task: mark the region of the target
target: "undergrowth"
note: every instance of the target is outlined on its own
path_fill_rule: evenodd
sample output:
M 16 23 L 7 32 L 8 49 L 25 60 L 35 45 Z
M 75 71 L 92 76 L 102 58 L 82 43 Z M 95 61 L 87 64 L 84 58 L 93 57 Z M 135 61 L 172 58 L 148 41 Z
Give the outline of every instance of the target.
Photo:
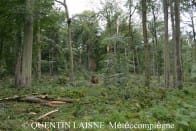
M 87 81 L 82 84 L 78 82 L 70 84 L 60 84 L 54 80 L 44 80 L 40 81 L 34 81 L 33 87 L 28 89 L 22 88 L 17 89 L 12 86 L 10 81 L 5 82 L 1 81 L 0 90 L 0 98 L 10 97 L 16 95 L 31 95 L 36 93 L 39 94 L 47 94 L 52 97 L 61 98 L 67 97 L 79 100 L 73 103 L 68 103 L 59 105 L 55 105 L 51 107 L 33 103 L 10 101 L 0 101 L 0 130 L 26 131 L 33 130 L 28 123 L 33 122 L 41 115 L 55 109 L 59 109 L 59 111 L 43 119 L 43 121 L 69 121 L 80 122 L 87 121 L 93 122 L 97 121 L 109 124 L 109 122 L 121 122 L 144 123 L 148 124 L 155 123 L 171 123 L 175 125 L 175 128 L 170 130 L 183 131 L 192 131 L 196 130 L 196 108 L 195 95 L 196 97 L 195 83 L 185 83 L 184 88 L 181 90 L 169 88 L 167 89 L 159 87 L 155 87 L 147 88 L 143 86 L 135 80 L 131 84 L 131 80 L 125 87 L 113 86 L 105 87 L 104 84 L 92 85 Z M 108 128 L 101 130 L 114 130 Z M 24 123 L 27 123 L 25 126 Z

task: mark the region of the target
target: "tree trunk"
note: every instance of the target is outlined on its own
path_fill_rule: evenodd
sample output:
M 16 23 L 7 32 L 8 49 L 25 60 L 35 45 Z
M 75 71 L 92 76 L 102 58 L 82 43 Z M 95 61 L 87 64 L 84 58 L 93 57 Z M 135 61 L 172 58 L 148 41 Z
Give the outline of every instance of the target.
M 19 87 L 21 82 L 21 54 L 19 51 L 17 54 L 15 68 L 15 87 Z
M 136 59 L 136 65 L 141 65 L 140 64 L 140 61 L 137 49 L 137 47 L 135 51 Z M 138 66 L 136 66 L 137 68 L 136 69 L 137 73 L 140 73 L 140 68 L 138 68 Z
M 159 74 L 160 66 L 159 68 L 159 63 L 158 59 L 162 56 L 157 55 L 159 54 L 158 51 L 158 40 L 157 35 L 157 31 L 156 27 L 157 29 L 156 23 L 157 25 L 157 19 L 155 13 L 155 5 L 152 5 L 152 9 L 153 21 L 154 25 L 153 23 L 153 33 L 154 41 L 155 45 L 154 43 L 154 51 L 155 49 L 154 53 L 155 51 L 154 56 L 154 65 L 156 69 L 155 69 L 157 77 L 158 82 L 160 82 L 160 74 L 159 76 L 160 72 Z
M 169 78 L 170 74 L 169 61 L 169 50 L 168 35 L 168 4 L 167 0 L 163 0 L 164 16 L 164 30 L 165 34 L 164 38 L 165 36 L 164 41 L 164 75 L 165 87 L 167 88 L 169 87 L 170 79 L 169 80 L 170 76 Z
M 3 52 L 4 42 L 3 38 L 0 38 L 0 62 L 1 66 L 3 62 Z
M 70 59 L 69 57 L 70 61 L 70 74 L 69 75 L 70 81 L 73 81 L 74 77 L 73 79 L 74 75 L 74 70 L 73 57 L 72 44 L 71 31 L 71 19 L 70 21 L 68 17 L 68 23 L 67 21 L 68 25 L 68 33 L 69 47 L 69 51 L 70 57 L 69 55 Z
M 91 57 L 89 57 L 88 63 L 89 61 L 88 68 L 89 71 L 94 71 L 96 69 L 96 65 L 94 59 Z
M 180 53 L 180 12 L 179 7 L 180 5 L 179 0 L 175 0 L 175 7 L 174 5 L 175 9 L 175 50 L 176 48 L 175 55 L 175 67 L 176 77 L 175 84 L 177 88 L 181 89 L 183 87 L 182 76 L 181 60 Z
M 88 71 L 92 71 L 92 67 L 91 69 L 92 66 L 91 63 L 92 65 L 91 58 L 91 48 L 89 44 L 87 44 L 87 53 L 88 67 Z
M 88 60 L 88 71 L 92 71 L 95 70 L 95 62 L 92 56 L 92 49 L 91 45 L 88 44 L 87 50 Z
M 153 76 L 156 76 L 156 62 L 155 58 L 156 56 L 156 52 L 154 51 L 152 51 L 152 72 Z M 154 44 L 152 45 L 155 45 L 154 39 L 152 43 Z M 152 47 L 155 49 L 155 46 Z
M 19 87 L 21 83 L 21 56 L 22 58 L 21 54 L 22 50 L 21 51 L 22 45 L 22 35 L 21 31 L 18 31 L 16 37 L 17 37 L 16 40 L 17 38 L 16 52 L 16 56 L 15 71 L 15 87 Z
M 0 58 L 2 58 L 3 50 L 3 38 L 0 38 Z
M 54 48 L 52 46 L 50 50 L 49 48 L 49 69 L 50 75 L 53 75 L 53 71 L 54 57 Z
M 196 37 L 195 26 L 194 19 L 193 12 L 191 12 L 191 25 L 192 23 L 191 27 L 192 25 L 193 39 L 194 40 L 193 47 L 193 62 L 195 62 L 196 61 L 195 56 L 196 58 Z
M 68 28 L 68 37 L 69 51 L 69 56 L 70 66 L 70 70 L 69 75 L 70 81 L 73 81 L 74 77 L 74 67 L 73 58 L 72 43 L 71 28 L 71 18 L 69 16 L 69 12 L 66 2 L 66 0 L 65 0 L 62 2 L 58 0 L 54 0 L 64 6 L 65 10 L 65 16 L 67 20 Z
M 147 21 L 147 7 L 146 3 L 147 5 L 146 1 L 147 2 L 146 0 L 142 0 L 142 17 L 143 33 L 144 45 L 144 49 L 145 61 L 144 59 L 145 63 L 144 61 L 145 67 L 145 86 L 149 87 L 150 83 L 150 66 L 149 51 L 148 39 L 147 36 L 148 38 L 147 33 L 147 29 L 146 25 Z
M 107 21 L 109 32 L 109 36 L 111 37 L 112 36 L 112 32 L 110 19 L 108 20 Z M 111 45 L 110 43 L 108 46 L 107 44 L 106 50 L 109 55 L 110 52 L 110 47 L 111 49 L 110 45 Z
M 175 53 L 176 55 L 175 50 L 175 25 L 174 12 L 174 8 L 173 1 L 171 0 L 170 3 L 170 8 L 171 14 L 170 13 L 171 17 L 172 32 L 172 45 L 173 43 L 172 50 L 172 58 L 173 60 L 172 65 L 173 79 L 173 87 L 177 87 L 175 85 L 176 74 L 175 69 L 175 64 L 176 66 L 175 61 L 176 61 L 175 58 Z
M 80 71 L 82 68 L 81 64 L 82 66 L 82 56 L 81 52 L 80 52 L 78 60 L 78 67 Z
M 31 77 L 32 61 L 32 51 L 33 35 L 33 0 L 26 0 L 26 13 L 24 27 L 24 46 L 22 60 L 22 74 L 21 83 L 21 87 L 31 87 Z
M 38 22 L 38 26 L 36 34 L 36 40 L 37 52 L 37 56 L 36 61 L 37 59 L 36 68 L 36 73 L 37 79 L 40 79 L 41 77 L 41 51 L 40 36 L 40 29 L 39 24 Z
M 192 67 L 196 66 L 196 32 L 195 32 L 195 23 L 194 23 L 194 16 L 193 16 L 193 11 L 191 12 L 191 24 L 192 24 L 192 30 L 193 30 L 193 39 L 194 41 L 193 41 L 193 46 L 192 46 L 192 61 L 193 61 Z M 194 69 L 192 68 L 191 72 L 194 72 Z M 193 6 L 193 5 L 192 5 Z M 193 8 L 193 7 L 192 8 Z
M 136 68 L 135 55 L 134 56 L 135 52 L 133 51 L 132 59 L 133 63 L 133 70 L 135 74 L 136 72 Z

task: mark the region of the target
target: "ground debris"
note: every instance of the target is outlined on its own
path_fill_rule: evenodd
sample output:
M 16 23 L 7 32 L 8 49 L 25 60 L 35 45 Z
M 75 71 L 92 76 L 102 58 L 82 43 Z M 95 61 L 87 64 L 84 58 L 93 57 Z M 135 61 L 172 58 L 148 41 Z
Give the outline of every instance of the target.
M 63 98 L 56 98 L 50 97 L 46 94 L 47 95 L 28 95 L 30 96 L 24 95 L 26 96 L 21 96 L 15 95 L 11 97 L 2 98 L 1 97 L 0 102 L 3 101 L 13 101 L 24 102 L 35 103 L 39 103 L 49 105 L 59 104 L 70 103 L 77 102 L 78 100 L 79 99 Z

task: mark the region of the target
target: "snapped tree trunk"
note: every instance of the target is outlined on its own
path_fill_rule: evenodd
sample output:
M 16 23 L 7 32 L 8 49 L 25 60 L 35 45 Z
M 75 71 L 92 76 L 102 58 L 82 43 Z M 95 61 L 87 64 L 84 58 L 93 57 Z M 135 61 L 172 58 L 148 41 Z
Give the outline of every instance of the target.
M 24 27 L 24 46 L 22 58 L 22 72 L 21 83 L 21 87 L 31 87 L 31 77 L 32 61 L 32 51 L 33 35 L 33 5 L 34 1 L 32 0 L 26 0 L 26 13 Z
M 164 34 L 165 32 L 164 37 L 165 37 L 164 40 L 164 75 L 165 87 L 167 88 L 169 87 L 170 79 L 169 80 L 170 73 L 169 58 L 169 49 L 168 34 L 168 4 L 167 0 L 163 0 L 164 16 Z
M 146 25 L 147 21 L 147 7 L 146 2 L 147 2 L 146 0 L 142 0 L 142 19 L 143 33 L 144 49 L 144 53 L 145 59 L 144 57 L 145 61 L 144 59 L 145 63 L 144 61 L 145 69 L 145 86 L 149 87 L 150 83 L 150 65 L 149 52 L 149 48 L 147 34 L 147 29 Z
M 74 67 L 73 58 L 72 43 L 71 28 L 71 18 L 69 16 L 69 12 L 66 2 L 66 0 L 65 0 L 62 2 L 58 0 L 54 0 L 58 3 L 59 3 L 64 6 L 65 10 L 65 16 L 67 20 L 68 30 L 68 37 L 69 51 L 69 56 L 70 66 L 70 70 L 69 75 L 70 81 L 73 81 L 74 77 Z

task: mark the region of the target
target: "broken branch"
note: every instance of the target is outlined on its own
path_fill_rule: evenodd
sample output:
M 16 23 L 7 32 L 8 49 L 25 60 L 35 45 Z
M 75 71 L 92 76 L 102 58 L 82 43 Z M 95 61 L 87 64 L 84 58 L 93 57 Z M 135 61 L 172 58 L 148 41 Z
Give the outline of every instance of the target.
M 37 118 L 38 121 L 46 117 L 47 116 L 48 116 L 54 113 L 59 111 L 60 110 L 57 109 L 53 110 L 49 112 L 44 114 Z
M 55 0 L 56 2 L 64 6 L 65 6 L 65 3 L 62 2 L 58 0 Z

